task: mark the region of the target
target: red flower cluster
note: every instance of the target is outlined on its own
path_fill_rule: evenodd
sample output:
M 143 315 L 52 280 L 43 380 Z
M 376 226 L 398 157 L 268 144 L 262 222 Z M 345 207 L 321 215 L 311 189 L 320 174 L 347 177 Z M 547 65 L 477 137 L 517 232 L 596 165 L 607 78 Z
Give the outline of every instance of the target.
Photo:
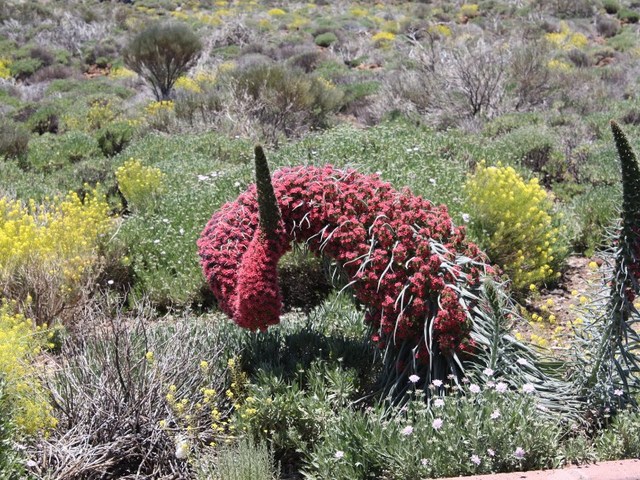
M 470 348 L 468 315 L 459 298 L 459 286 L 475 290 L 479 285 L 481 272 L 488 270 L 485 257 L 474 244 L 465 241 L 464 228 L 453 226 L 445 206 L 437 206 L 407 190 L 397 191 L 378 177 L 326 166 L 285 168 L 274 173 L 272 181 L 282 218 L 281 226 L 276 239 L 269 239 L 259 229 L 258 208 L 255 185 L 251 187 L 235 201 L 225 205 L 211 218 L 198 243 L 204 272 L 221 308 L 241 326 L 254 330 L 278 323 L 281 307 L 276 270 L 278 260 L 290 247 L 291 242 L 306 242 L 312 252 L 328 256 L 339 263 L 350 280 L 357 299 L 368 307 L 366 319 L 374 329 L 373 339 L 382 347 L 409 340 L 415 347 L 416 357 L 428 361 L 427 339 L 431 336 L 443 352 L 462 352 Z

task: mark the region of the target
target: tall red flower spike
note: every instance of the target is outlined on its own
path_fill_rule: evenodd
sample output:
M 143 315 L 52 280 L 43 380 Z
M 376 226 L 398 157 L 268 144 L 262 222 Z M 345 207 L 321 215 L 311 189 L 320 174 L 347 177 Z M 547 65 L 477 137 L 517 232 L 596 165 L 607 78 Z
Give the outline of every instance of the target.
M 461 291 L 476 291 L 480 285 L 480 274 L 490 270 L 485 257 L 475 245 L 465 240 L 464 228 L 453 225 L 445 206 L 437 206 L 405 189 L 399 192 L 375 175 L 364 175 L 354 170 L 308 166 L 281 169 L 273 174 L 272 183 L 280 215 L 271 215 L 268 230 L 260 219 L 256 186 L 252 185 L 234 201 L 226 204 L 213 216 L 205 228 L 198 243 L 204 273 L 221 309 L 239 325 L 252 330 L 262 330 L 279 322 L 281 303 L 276 271 L 279 258 L 290 249 L 291 242 L 305 242 L 311 251 L 331 258 L 341 266 L 349 279 L 357 299 L 367 307 L 366 321 L 373 327 L 372 339 L 381 347 L 411 342 L 417 359 L 428 363 L 430 342 L 434 342 L 444 354 L 471 350 L 469 313 L 461 298 Z

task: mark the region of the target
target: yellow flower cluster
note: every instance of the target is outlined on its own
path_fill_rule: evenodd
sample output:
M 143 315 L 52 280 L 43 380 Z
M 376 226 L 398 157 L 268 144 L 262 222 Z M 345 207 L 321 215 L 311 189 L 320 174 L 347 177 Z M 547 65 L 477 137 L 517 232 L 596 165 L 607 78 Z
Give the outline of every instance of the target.
M 286 13 L 283 9 L 277 8 L 273 8 L 268 11 L 267 14 L 271 16 L 282 16 L 286 15 Z
M 111 101 L 97 101 L 92 103 L 87 113 L 86 121 L 86 125 L 89 130 L 98 130 L 115 119 L 117 115 L 114 111 Z
M 429 33 L 445 38 L 451 37 L 452 33 L 451 29 L 447 25 L 441 24 L 435 24 L 437 25 L 433 25 L 428 28 Z
M 34 326 L 33 322 L 22 315 L 13 313 L 12 307 L 4 301 L 0 306 L 0 378 L 3 382 L 2 389 L 8 400 L 11 418 L 19 430 L 21 434 L 30 435 L 55 427 L 56 421 L 52 414 L 52 408 L 48 401 L 37 375 L 36 369 L 31 362 L 33 356 L 39 353 L 44 338 Z
M 202 90 L 199 84 L 192 77 L 182 76 L 175 81 L 174 87 L 178 90 L 182 90 L 195 93 L 200 93 Z
M 562 21 L 560 24 L 560 32 L 554 33 L 549 33 L 545 35 L 546 39 L 555 46 L 565 50 L 579 49 L 585 47 L 588 43 L 587 37 L 583 34 L 571 31 L 566 22 Z
M 475 230 L 492 261 L 500 265 L 510 277 L 516 290 L 529 289 L 531 284 L 538 285 L 556 278 L 559 274 L 554 271 L 552 266 L 566 253 L 559 241 L 560 228 L 556 227 L 557 219 L 553 216 L 551 199 L 535 178 L 527 182 L 511 167 L 495 166 L 488 167 L 483 160 L 465 185 L 468 201 L 467 209 L 473 212 L 471 225 Z
M 11 77 L 11 73 L 9 67 L 11 62 L 9 60 L 0 58 L 0 78 L 3 79 L 7 79 Z
M 568 71 L 572 69 L 572 66 L 568 63 L 561 60 L 556 59 L 552 59 L 547 63 L 547 67 L 552 70 L 561 71 Z
M 382 31 L 372 36 L 372 39 L 376 45 L 383 47 L 390 45 L 390 43 L 394 41 L 396 36 L 393 32 Z
M 124 67 L 117 67 L 111 69 L 109 73 L 109 77 L 116 79 L 125 79 L 134 78 L 138 75 L 131 70 Z
M 33 199 L 26 205 L 19 201 L 13 201 L 4 197 L 0 199 L 0 281 L 6 285 L 11 283 L 18 272 L 22 279 L 30 277 L 24 273 L 30 270 L 43 270 L 50 275 L 51 284 L 57 277 L 61 282 L 62 292 L 70 292 L 77 287 L 85 271 L 95 263 L 98 242 L 112 227 L 113 221 L 109 216 L 109 207 L 105 200 L 95 190 L 86 196 L 83 202 L 76 193 L 72 192 L 63 198 L 56 197 L 38 206 Z
M 479 6 L 476 4 L 463 4 L 460 8 L 460 15 L 469 18 L 473 18 L 479 15 Z
M 148 116 L 153 117 L 162 114 L 172 112 L 174 109 L 174 102 L 169 100 L 164 101 L 156 101 L 152 102 L 145 107 L 145 111 Z
M 154 205 L 157 197 L 164 189 L 164 173 L 157 168 L 143 165 L 141 161 L 136 159 L 131 158 L 123 165 L 117 169 L 115 174 L 118 184 L 119 189 L 129 204 L 130 208 L 141 211 Z

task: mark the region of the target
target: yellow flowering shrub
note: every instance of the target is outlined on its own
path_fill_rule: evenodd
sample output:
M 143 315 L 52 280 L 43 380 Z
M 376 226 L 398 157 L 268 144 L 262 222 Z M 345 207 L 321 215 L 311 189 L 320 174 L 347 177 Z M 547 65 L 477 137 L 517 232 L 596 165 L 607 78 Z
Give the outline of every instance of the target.
M 473 18 L 479 15 L 479 6 L 476 4 L 463 4 L 460 8 L 460 15 L 469 18 Z
M 433 25 L 428 28 L 429 33 L 445 38 L 451 37 L 452 33 L 451 29 L 447 25 L 441 24 L 435 24 L 437 25 Z
M 109 73 L 109 77 L 116 79 L 128 79 L 137 77 L 137 74 L 131 70 L 124 67 L 116 67 L 111 69 Z
M 564 50 L 579 49 L 585 47 L 588 43 L 587 37 L 583 34 L 571 31 L 571 30 L 566 22 L 562 21 L 560 24 L 560 32 L 554 33 L 549 33 L 545 35 L 546 39 L 555 46 Z
M 561 71 L 568 71 L 572 69 L 572 65 L 568 63 L 561 60 L 556 59 L 552 59 L 547 63 L 547 67 L 552 70 Z
M 63 198 L 57 197 L 38 205 L 32 199 L 26 205 L 19 201 L 0 197 L 0 285 L 5 295 L 23 303 L 26 309 L 34 313 L 34 319 L 40 323 L 48 323 L 72 300 L 82 294 L 86 275 L 97 262 L 97 250 L 100 240 L 112 227 L 113 221 L 109 216 L 109 205 L 95 190 L 85 196 L 84 203 L 74 191 Z M 31 299 L 31 292 L 37 292 Z
M 267 14 L 271 16 L 281 16 L 286 15 L 286 13 L 283 9 L 277 8 L 273 8 L 268 11 Z
M 34 355 L 39 353 L 43 339 L 43 335 L 38 333 L 32 321 L 19 314 L 14 313 L 11 305 L 3 301 L 0 305 L 0 377 L 3 381 L 3 393 L 9 400 L 10 416 L 21 434 L 31 435 L 55 427 L 56 421 L 52 414 L 52 408 L 48 401 L 41 384 L 37 377 L 37 372 L 31 361 Z
M 524 291 L 532 285 L 539 285 L 554 279 L 560 274 L 554 270 L 567 253 L 559 238 L 558 217 L 552 212 L 552 200 L 535 177 L 527 182 L 511 167 L 495 166 L 487 166 L 483 160 L 478 166 L 474 174 L 470 176 L 465 186 L 467 198 L 467 207 L 471 213 L 471 227 L 483 248 L 487 251 L 492 261 L 498 264 L 510 277 L 516 290 Z
M 188 92 L 199 93 L 203 91 L 197 81 L 190 77 L 185 76 L 181 76 L 175 82 L 174 86 L 176 90 L 183 90 Z
M 125 164 L 118 168 L 115 174 L 118 184 L 119 189 L 129 204 L 130 209 L 141 211 L 154 205 L 157 197 L 164 190 L 164 175 L 162 171 L 156 168 L 143 165 L 141 161 L 133 158 L 128 160 Z
M 396 36 L 395 34 L 391 32 L 382 31 L 372 36 L 372 39 L 376 45 L 384 47 L 388 45 L 395 40 Z
M 7 79 L 11 77 L 11 73 L 9 68 L 10 62 L 9 60 L 0 58 L 0 78 L 3 79 Z
M 173 112 L 174 108 L 174 102 L 169 100 L 167 101 L 155 101 L 148 104 L 145 108 L 145 112 L 149 117 L 153 117 L 161 115 L 168 113 Z

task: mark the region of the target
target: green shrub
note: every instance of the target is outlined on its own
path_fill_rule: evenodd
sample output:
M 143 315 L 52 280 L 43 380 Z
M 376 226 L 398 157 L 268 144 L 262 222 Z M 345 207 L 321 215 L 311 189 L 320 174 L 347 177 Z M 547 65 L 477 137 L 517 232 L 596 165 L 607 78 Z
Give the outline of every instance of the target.
M 217 457 L 213 462 L 201 458 L 200 463 L 197 468 L 198 472 L 198 478 L 202 480 L 276 480 L 281 477 L 272 454 L 268 447 L 262 443 L 255 444 L 247 439 L 241 439 L 235 444 L 222 447 L 217 453 Z
M 4 121 L 0 121 L 0 157 L 9 158 L 24 158 L 27 154 L 30 137 L 29 133 L 24 126 L 6 120 Z
M 640 22 L 640 13 L 636 11 L 629 9 L 625 8 L 619 10 L 617 15 L 619 19 L 623 22 L 634 24 Z
M 10 69 L 12 76 L 18 80 L 25 80 L 31 76 L 43 66 L 42 61 L 36 58 L 22 58 L 11 62 Z
M 362 480 L 373 478 L 396 480 L 411 478 L 434 478 L 485 473 L 558 467 L 557 448 L 561 433 L 556 421 L 541 416 L 537 410 L 535 394 L 526 394 L 510 391 L 499 393 L 494 389 L 475 385 L 480 392 L 461 395 L 432 396 L 427 405 L 419 390 L 403 410 L 379 407 L 362 411 L 350 409 L 339 410 L 331 419 L 320 440 L 313 445 L 305 471 L 306 477 L 325 480 Z
M 168 23 L 166 24 L 155 24 L 140 33 L 131 40 L 123 52 L 125 64 L 151 84 L 156 100 L 168 100 L 176 80 L 187 72 L 195 63 L 202 49 L 202 44 L 196 35 L 185 25 L 177 23 Z
M 328 47 L 339 40 L 335 33 L 331 32 L 326 32 L 316 36 L 314 40 L 315 44 L 322 47 Z
M 595 441 L 595 446 L 597 454 L 599 460 L 605 461 L 640 457 L 640 412 L 636 409 L 630 408 L 618 413 L 614 416 L 610 425 L 599 434 Z
M 267 136 L 273 139 L 279 132 L 289 136 L 293 136 L 305 130 L 327 126 L 330 114 L 336 112 L 342 104 L 343 94 L 338 88 L 326 80 L 308 75 L 301 71 L 294 70 L 278 65 L 252 67 L 236 72 L 233 76 L 233 91 L 237 99 L 249 101 L 248 109 L 252 117 L 258 120 Z
M 53 135 L 49 133 L 44 134 L 39 137 L 32 139 L 30 146 L 26 164 L 28 169 L 32 169 L 38 172 L 51 172 L 72 164 L 79 163 L 97 157 L 101 156 L 97 141 L 90 135 L 84 132 L 76 131 L 70 131 L 60 135 Z
M 619 11 L 621 7 L 619 2 L 617 1 L 619 0 L 603 0 L 603 7 L 607 14 L 615 14 Z
M 512 280 L 514 289 L 522 291 L 530 286 L 554 281 L 560 274 L 557 270 L 567 252 L 560 239 L 559 217 L 554 213 L 551 199 L 535 178 L 526 183 L 511 167 L 488 167 L 481 161 L 474 174 L 468 180 L 465 186 L 467 197 L 467 208 L 471 215 L 470 229 L 492 261 L 500 265 Z
M 102 153 L 107 157 L 113 156 L 123 151 L 129 144 L 133 138 L 134 134 L 134 127 L 127 121 L 116 122 L 110 123 L 101 128 L 96 134 L 98 145 Z
M 37 110 L 28 118 L 27 123 L 32 132 L 37 133 L 41 135 L 45 133 L 57 133 L 59 128 L 59 124 L 60 108 L 54 105 L 44 105 Z

